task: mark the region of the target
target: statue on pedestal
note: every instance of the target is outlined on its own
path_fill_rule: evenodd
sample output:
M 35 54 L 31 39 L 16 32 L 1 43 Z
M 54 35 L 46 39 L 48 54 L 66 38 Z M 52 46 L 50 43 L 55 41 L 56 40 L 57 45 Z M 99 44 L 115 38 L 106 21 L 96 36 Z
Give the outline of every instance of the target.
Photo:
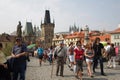
M 19 20 L 19 24 L 17 26 L 17 37 L 21 37 L 20 38 L 22 37 L 22 32 L 21 27 L 22 29 L 21 22 Z

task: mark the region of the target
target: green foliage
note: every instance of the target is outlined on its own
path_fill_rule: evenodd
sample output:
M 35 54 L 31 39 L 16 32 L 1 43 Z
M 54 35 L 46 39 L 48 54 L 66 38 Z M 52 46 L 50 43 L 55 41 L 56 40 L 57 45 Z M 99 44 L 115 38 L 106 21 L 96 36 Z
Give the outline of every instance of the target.
M 12 48 L 14 44 L 11 42 L 4 42 L 3 45 L 3 51 L 7 57 L 8 56 L 11 55 Z

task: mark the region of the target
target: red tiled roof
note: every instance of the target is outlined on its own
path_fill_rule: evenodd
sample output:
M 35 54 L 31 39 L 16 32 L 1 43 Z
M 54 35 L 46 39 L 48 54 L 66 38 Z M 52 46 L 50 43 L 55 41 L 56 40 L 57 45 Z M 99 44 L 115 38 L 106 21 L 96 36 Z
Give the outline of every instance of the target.
M 90 39 L 92 41 L 94 41 L 96 37 L 99 37 L 101 41 L 106 41 L 104 40 L 109 39 L 110 42 L 111 40 L 111 35 L 109 34 L 103 34 L 105 35 L 95 36 L 91 36 Z
M 65 37 L 65 38 L 69 38 L 67 39 L 71 38 L 75 38 L 84 37 L 84 32 L 75 32 L 72 34 L 70 34 Z
M 112 34 L 116 33 L 120 33 L 120 28 L 118 28 L 110 33 L 112 33 Z

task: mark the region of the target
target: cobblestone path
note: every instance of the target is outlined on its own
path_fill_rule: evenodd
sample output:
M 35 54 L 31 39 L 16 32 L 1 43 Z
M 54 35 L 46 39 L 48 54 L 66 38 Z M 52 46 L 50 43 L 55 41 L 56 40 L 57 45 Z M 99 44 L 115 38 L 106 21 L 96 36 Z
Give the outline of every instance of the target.
M 44 61 L 41 67 L 39 65 L 38 59 L 33 57 L 31 57 L 31 61 L 29 62 L 28 63 L 26 75 L 26 80 L 78 80 L 74 77 L 74 73 L 71 71 L 70 70 L 66 64 L 65 67 L 64 72 L 64 76 L 65 77 L 55 76 L 56 65 L 53 65 L 53 74 L 51 79 L 51 75 L 52 65 L 48 65 L 50 64 L 46 61 L 44 64 Z M 118 64 L 116 69 L 107 69 L 105 66 L 105 72 L 107 76 L 101 76 L 100 73 L 100 69 L 96 69 L 97 72 L 94 76 L 94 78 L 91 78 L 88 76 L 87 75 L 86 67 L 84 67 L 84 71 L 83 80 L 120 80 L 120 64 L 119 66 Z M 105 64 L 106 66 L 106 63 Z

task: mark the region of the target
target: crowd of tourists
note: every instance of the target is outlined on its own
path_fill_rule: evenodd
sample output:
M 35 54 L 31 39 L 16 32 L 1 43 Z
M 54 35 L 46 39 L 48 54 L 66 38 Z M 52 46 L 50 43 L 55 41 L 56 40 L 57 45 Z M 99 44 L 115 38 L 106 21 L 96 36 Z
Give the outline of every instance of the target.
M 103 63 L 108 61 L 107 67 L 110 68 L 116 68 L 116 63 L 115 63 L 116 61 L 115 60 L 117 55 L 116 54 L 115 47 L 113 43 L 106 43 L 108 44 L 104 46 L 101 42 L 100 44 L 100 38 L 97 37 L 93 43 L 89 42 L 85 45 L 82 45 L 84 44 L 80 42 L 82 41 L 78 41 L 77 40 L 76 45 L 72 42 L 69 44 L 69 48 L 68 46 L 67 48 L 63 42 L 59 43 L 61 44 L 55 48 L 53 55 L 54 59 L 56 55 L 57 66 L 56 75 L 57 77 L 59 73 L 60 70 L 60 76 L 64 77 L 63 73 L 64 67 L 65 62 L 66 64 L 66 59 L 68 59 L 70 63 L 69 62 L 68 66 L 70 69 L 70 70 L 75 72 L 76 73 L 75 77 L 78 79 L 82 80 L 82 77 L 84 73 L 83 70 L 83 63 L 84 61 L 87 65 L 87 71 L 88 77 L 89 75 L 92 79 L 93 78 L 95 73 L 96 73 L 96 68 L 98 68 L 98 64 L 100 64 L 100 69 L 102 77 L 103 76 L 107 76 L 104 71 L 104 65 Z
M 90 78 L 94 78 L 94 73 L 95 75 L 96 71 L 95 69 L 99 66 L 97 65 L 100 64 L 101 75 L 103 76 L 107 76 L 106 75 L 104 71 L 104 66 L 103 62 L 106 61 L 108 61 L 107 67 L 110 68 L 116 68 L 116 63 L 115 58 L 116 60 L 116 54 L 115 47 L 113 43 L 107 43 L 106 47 L 105 45 L 104 47 L 102 43 L 100 43 L 100 38 L 96 38 L 94 42 L 93 43 L 89 42 L 85 45 L 80 41 L 77 41 L 76 44 L 72 42 L 70 43 L 68 47 L 66 46 L 64 42 L 60 42 L 58 46 L 55 47 L 51 46 L 50 48 L 46 49 L 45 50 L 41 44 L 40 44 L 36 47 L 32 53 L 33 58 L 34 56 L 38 58 L 39 64 L 41 66 L 42 66 L 42 62 L 44 62 L 48 61 L 51 66 L 54 63 L 56 63 L 56 76 L 59 76 L 64 77 L 64 66 L 66 63 L 66 61 L 69 61 L 69 63 L 67 64 L 71 71 L 74 71 L 75 75 L 75 78 L 82 80 L 82 76 L 84 75 L 83 62 L 85 62 L 87 66 L 87 73 Z M 15 44 L 12 49 L 11 57 L 8 59 L 6 58 L 4 53 L 3 53 L 2 49 L 3 47 L 1 42 L 0 45 L 0 80 L 25 80 L 25 76 L 27 65 L 27 61 L 30 61 L 29 56 L 30 51 L 27 48 L 27 44 L 22 42 L 23 41 L 19 38 L 17 38 Z

